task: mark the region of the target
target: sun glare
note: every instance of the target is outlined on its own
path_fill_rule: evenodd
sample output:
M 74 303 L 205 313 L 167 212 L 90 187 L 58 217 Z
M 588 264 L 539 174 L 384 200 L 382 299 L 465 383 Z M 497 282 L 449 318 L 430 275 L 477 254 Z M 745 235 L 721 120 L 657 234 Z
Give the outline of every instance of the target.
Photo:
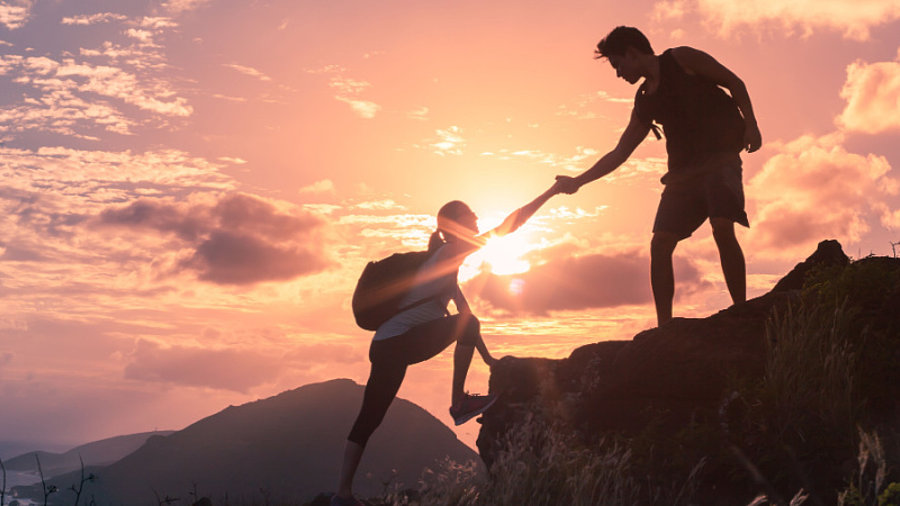
M 467 280 L 486 270 L 496 275 L 509 275 L 527 272 L 531 267 L 530 263 L 522 258 L 528 252 L 535 249 L 535 245 L 530 244 L 525 234 L 510 234 L 503 237 L 493 237 L 477 252 L 471 255 L 461 267 L 459 277 L 461 282 Z

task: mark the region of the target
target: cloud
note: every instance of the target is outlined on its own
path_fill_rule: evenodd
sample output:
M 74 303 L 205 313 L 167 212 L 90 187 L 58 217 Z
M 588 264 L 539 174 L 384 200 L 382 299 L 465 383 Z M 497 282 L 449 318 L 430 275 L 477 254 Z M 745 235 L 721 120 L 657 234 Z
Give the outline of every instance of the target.
M 219 284 L 243 285 L 266 281 L 286 281 L 302 275 L 315 273 L 325 268 L 328 264 L 318 253 L 298 246 L 286 247 L 266 242 L 265 239 L 246 234 L 233 233 L 224 231 L 215 231 L 205 240 L 197 246 L 196 251 L 190 259 L 182 263 L 184 267 L 197 270 L 199 279 Z
M 167 12 L 173 15 L 177 15 L 204 7 L 212 1 L 210 0 L 168 0 L 162 4 L 162 8 Z
M 825 238 L 836 238 L 844 244 L 857 243 L 869 229 L 874 217 L 880 214 L 883 220 L 891 219 L 883 213 L 893 207 L 889 204 L 900 192 L 900 180 L 889 177 L 890 165 L 885 157 L 871 154 L 865 156 L 848 152 L 843 146 L 843 135 L 831 134 L 821 137 L 805 136 L 779 147 L 781 152 L 767 161 L 760 172 L 747 185 L 747 195 L 756 202 L 757 213 L 749 235 L 757 249 L 765 249 L 772 255 L 798 256 L 814 248 L 816 243 Z
M 225 194 L 215 203 L 204 202 L 187 204 L 158 199 L 140 199 L 125 206 L 105 209 L 96 219 L 99 225 L 150 229 L 167 234 L 175 234 L 194 251 L 179 263 L 179 268 L 195 271 L 199 279 L 217 284 L 243 285 L 266 281 L 281 281 L 320 271 L 329 265 L 315 236 L 322 223 L 319 219 L 303 211 L 288 214 L 281 211 L 272 204 L 252 196 L 241 194 Z
M 360 117 L 367 119 L 373 119 L 382 106 L 370 101 L 359 98 L 363 91 L 372 85 L 368 82 L 338 75 L 330 79 L 329 86 L 338 92 L 334 98 L 339 101 L 349 104 L 352 110 L 357 113 Z M 342 72 L 346 69 L 338 66 L 328 66 L 324 68 L 307 72 L 314 73 L 331 73 Z
M 543 252 L 548 257 L 562 257 L 534 267 L 522 274 L 498 276 L 484 271 L 471 280 L 463 290 L 467 293 L 471 293 L 488 302 L 495 308 L 515 314 L 546 314 L 550 311 L 579 310 L 594 308 L 610 308 L 618 306 L 652 304 L 652 298 L 649 283 L 649 259 L 638 250 L 609 254 L 591 254 L 580 256 L 568 256 L 552 252 Z M 691 261 L 675 256 L 676 292 L 679 297 L 710 287 L 709 283 L 703 280 L 699 270 Z
M 99 13 L 88 15 L 80 15 L 68 17 L 64 17 L 60 22 L 64 25 L 78 25 L 85 26 L 103 23 L 108 23 L 114 21 L 124 21 L 128 19 L 127 16 L 120 14 L 112 13 L 106 12 L 108 13 Z
M 847 103 L 842 113 L 837 117 L 836 122 L 843 129 L 871 134 L 876 134 L 900 129 L 900 61 L 868 63 L 857 61 L 847 66 L 847 79 L 841 91 L 841 96 Z
M 32 7 L 35 2 L 32 0 L 13 0 L 0 4 L 0 24 L 5 25 L 8 29 L 12 30 L 20 28 L 25 25 L 30 16 Z
M 192 108 L 182 96 L 169 99 L 175 92 L 160 82 L 144 84 L 148 82 L 116 67 L 78 63 L 71 59 L 64 59 L 56 69 L 55 77 L 62 79 L 34 80 L 35 84 L 51 89 L 60 85 L 66 88 L 74 88 L 81 92 L 87 92 L 118 99 L 148 111 L 163 115 L 184 117 L 192 114 Z
M 558 106 L 557 110 L 555 114 L 559 116 L 573 117 L 577 119 L 593 119 L 598 118 L 596 102 L 606 102 L 610 103 L 631 105 L 633 102 L 633 97 L 615 97 L 604 91 L 597 91 L 580 95 L 577 99 L 574 104 L 570 105 L 565 104 Z
M 114 102 L 128 104 L 159 116 L 180 117 L 191 116 L 193 109 L 184 98 L 175 96 L 175 91 L 164 82 L 129 72 L 115 66 L 91 64 L 85 61 L 79 62 L 73 58 L 25 57 L 17 55 L 2 55 L 0 59 L 0 75 L 9 76 L 10 80 L 5 86 L 23 88 L 22 99 L 0 110 L 0 124 L 7 131 L 39 130 L 89 139 L 97 139 L 88 132 L 98 127 L 110 132 L 126 135 L 139 123 L 133 118 L 126 116 Z
M 251 388 L 273 380 L 278 377 L 283 369 L 279 357 L 266 356 L 253 350 L 229 348 L 225 349 L 215 349 L 179 346 L 163 347 L 147 340 L 141 339 L 137 344 L 123 373 L 126 379 L 173 384 L 184 386 L 206 387 L 244 392 Z
M 820 30 L 838 31 L 847 39 L 868 40 L 872 28 L 900 19 L 900 3 L 895 1 L 873 0 L 798 0 L 787 2 L 780 0 L 759 0 L 749 4 L 727 0 L 663 0 L 654 5 L 654 17 L 658 20 L 678 20 L 697 12 L 712 26 L 719 27 L 719 33 L 724 36 L 742 28 L 758 29 L 772 28 L 792 33 L 797 29 L 804 38 Z
M 381 108 L 381 106 L 371 101 L 361 100 L 349 97 L 341 96 L 334 97 L 339 101 L 344 102 L 350 105 L 351 109 L 361 117 L 367 119 L 371 119 L 375 117 L 377 113 Z
M 427 120 L 430 111 L 428 107 L 423 106 L 416 109 L 412 110 L 407 113 L 407 117 L 411 119 L 422 121 Z
M 445 129 L 439 129 L 435 131 L 439 140 L 428 145 L 433 149 L 435 153 L 441 156 L 452 155 L 461 155 L 466 144 L 465 139 L 461 136 L 462 130 L 459 126 L 451 126 Z
M 302 194 L 307 193 L 311 193 L 315 194 L 320 193 L 334 193 L 335 189 L 334 183 L 328 179 L 317 181 L 312 184 L 302 187 L 298 192 Z
M 252 67 L 236 64 L 223 64 L 224 67 L 230 68 L 242 74 L 257 78 L 263 81 L 271 81 L 271 78 L 262 72 Z

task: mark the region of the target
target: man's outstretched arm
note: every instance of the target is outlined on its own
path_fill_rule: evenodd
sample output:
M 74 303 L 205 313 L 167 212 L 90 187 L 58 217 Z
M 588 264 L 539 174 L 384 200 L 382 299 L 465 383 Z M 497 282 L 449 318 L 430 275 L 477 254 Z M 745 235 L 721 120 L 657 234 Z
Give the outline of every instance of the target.
M 555 177 L 560 184 L 560 191 L 569 194 L 573 194 L 583 185 L 600 178 L 612 172 L 624 163 L 636 148 L 647 136 L 650 130 L 650 124 L 641 121 L 633 110 L 628 124 L 614 149 L 602 157 L 590 168 L 583 173 L 575 177 L 559 175 Z
M 699 75 L 711 80 L 729 90 L 743 117 L 745 122 L 744 148 L 749 152 L 753 152 L 759 149 L 762 143 L 761 136 L 753 110 L 749 94 L 743 81 L 735 74 L 708 54 L 702 51 L 686 46 L 682 46 L 673 49 L 672 54 L 680 65 L 689 73 Z

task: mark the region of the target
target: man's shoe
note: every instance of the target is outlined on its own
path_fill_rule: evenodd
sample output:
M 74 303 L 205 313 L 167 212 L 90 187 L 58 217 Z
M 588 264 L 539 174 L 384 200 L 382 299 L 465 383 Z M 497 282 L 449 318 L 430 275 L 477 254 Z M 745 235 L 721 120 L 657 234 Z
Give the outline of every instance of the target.
M 474 395 L 464 394 L 463 398 L 457 405 L 451 406 L 450 413 L 453 418 L 456 425 L 460 425 L 485 411 L 495 403 L 497 399 L 497 395 Z

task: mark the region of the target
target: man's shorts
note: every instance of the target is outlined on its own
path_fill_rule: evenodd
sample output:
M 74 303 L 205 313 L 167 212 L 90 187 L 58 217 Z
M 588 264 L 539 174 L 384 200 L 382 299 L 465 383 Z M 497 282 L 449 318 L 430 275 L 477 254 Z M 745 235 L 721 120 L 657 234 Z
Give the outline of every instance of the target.
M 688 237 L 701 226 L 707 218 L 725 218 L 749 228 L 749 221 L 744 208 L 745 204 L 742 181 L 742 166 L 739 153 L 724 153 L 710 156 L 706 161 L 686 172 L 670 173 L 663 179 L 666 185 L 661 197 L 652 232 L 666 232 L 675 234 L 680 240 Z

